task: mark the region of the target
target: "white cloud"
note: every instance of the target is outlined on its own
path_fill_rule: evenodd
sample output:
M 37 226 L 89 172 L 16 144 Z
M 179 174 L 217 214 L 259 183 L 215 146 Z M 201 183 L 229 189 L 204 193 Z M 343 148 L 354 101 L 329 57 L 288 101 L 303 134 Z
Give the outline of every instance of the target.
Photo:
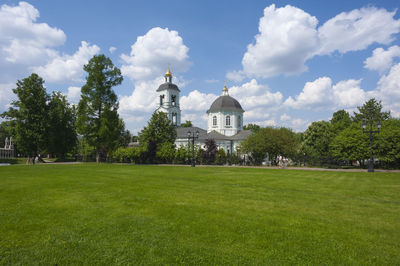
M 188 54 L 189 48 L 183 44 L 183 40 L 176 31 L 156 27 L 151 29 L 143 36 L 139 36 L 136 41 L 131 47 L 130 55 L 122 54 L 121 57 L 124 63 L 121 68 L 122 74 L 127 76 L 132 80 L 150 80 L 158 77 L 165 72 L 168 64 L 170 64 L 172 71 L 176 73 L 187 70 L 191 64 L 188 60 L 189 58 Z
M 81 87 L 72 87 L 74 86 L 67 88 L 67 95 L 66 93 L 67 99 L 68 101 L 73 104 L 77 104 L 79 102 L 81 94 Z
M 180 105 L 183 112 L 190 111 L 201 111 L 205 113 L 211 105 L 213 102 L 218 96 L 214 94 L 210 93 L 211 94 L 207 94 L 197 91 L 199 90 L 195 90 L 190 92 L 187 96 L 182 96 L 180 99 Z
M 291 119 L 291 117 L 285 113 L 286 114 L 281 115 L 280 118 L 281 121 L 287 121 Z
M 33 70 L 43 77 L 46 81 L 51 82 L 59 83 L 68 82 L 82 82 L 82 76 L 84 73 L 83 66 L 88 63 L 91 57 L 92 57 L 100 51 L 100 48 L 96 45 L 92 45 L 82 40 L 81 45 L 76 53 L 72 55 L 68 55 L 58 56 L 52 59 L 49 63 L 44 66 L 35 67 Z
M 397 11 L 389 12 L 385 9 L 379 9 L 375 7 L 364 7 L 366 8 L 356 9 L 349 12 L 343 12 L 323 24 L 318 30 L 319 37 L 322 45 L 317 54 L 328 54 L 335 51 L 342 53 L 353 51 L 363 50 L 373 43 L 388 44 L 394 40 L 394 35 L 400 31 L 400 20 L 395 20 L 394 16 Z
M 333 95 L 333 99 L 336 107 L 341 108 L 354 108 L 365 102 L 367 99 L 367 93 L 363 90 L 362 90 L 360 86 L 361 80 L 349 79 L 351 80 L 347 80 L 341 81 L 334 85 L 332 89 Z
M 266 78 L 282 74 L 293 74 L 302 72 L 306 70 L 305 61 L 312 56 L 318 45 L 316 26 L 318 22 L 316 18 L 298 8 L 288 5 L 282 8 L 276 8 L 274 4 L 264 9 L 264 16 L 260 19 L 259 26 L 259 34 L 255 36 L 256 44 L 249 44 L 242 60 L 243 70 L 249 76 L 254 76 Z
M 13 93 L 12 89 L 16 87 L 14 84 L 0 84 L 0 113 L 7 110 L 11 103 L 15 98 L 15 94 Z
M 332 85 L 332 80 L 328 77 L 321 77 L 312 82 L 307 82 L 304 87 L 301 93 L 293 98 L 289 96 L 284 103 L 285 106 L 293 109 L 314 110 L 329 110 L 341 108 L 352 109 L 362 104 L 367 99 L 369 94 L 360 88 L 361 80 L 354 80 L 352 79 L 340 81 L 334 85 Z
M 117 50 L 117 48 L 113 46 L 112 45 L 109 49 L 109 51 L 111 54 Z
M 308 127 L 309 122 L 300 118 L 296 118 L 290 121 L 290 127 L 294 129 L 294 130 L 298 132 L 303 131 Z
M 239 86 L 234 86 L 229 89 L 229 94 L 237 99 L 239 99 L 242 106 L 245 110 L 249 110 L 253 108 L 260 107 L 268 108 L 275 107 L 281 104 L 283 96 L 280 92 L 274 92 L 276 93 L 271 92 L 267 86 L 259 84 L 256 79 L 252 79 L 252 80 Z
M 388 44 L 394 40 L 394 35 L 400 32 L 400 19 L 394 19 L 396 11 L 390 12 L 382 8 L 368 7 L 353 10 L 349 12 L 343 12 L 325 22 L 321 27 L 317 28 L 318 20 L 313 16 L 298 8 L 288 5 L 277 9 L 274 4 L 264 8 L 264 15 L 259 22 L 259 32 L 255 37 L 255 43 L 249 44 L 242 60 L 243 70 L 227 72 L 227 78 L 236 81 L 240 81 L 245 77 L 260 77 L 267 78 L 280 75 L 289 75 L 301 73 L 307 70 L 305 63 L 315 55 L 327 55 L 337 51 L 343 54 L 350 51 L 363 50 L 373 43 Z
M 368 58 L 364 61 L 364 67 L 370 70 L 374 70 L 379 72 L 382 73 L 389 69 L 392 66 L 393 62 L 393 58 L 398 57 L 400 57 L 400 47 L 396 45 L 392 46 L 386 50 L 382 48 L 376 48 L 373 52 L 372 56 Z
M 230 80 L 237 82 L 241 82 L 245 77 L 246 76 L 244 72 L 245 71 L 231 71 L 227 73 L 226 76 L 227 79 Z
M 383 101 L 384 106 L 388 107 L 391 111 L 394 116 L 400 116 L 400 62 L 399 64 L 394 65 L 391 69 L 387 75 L 382 76 L 378 83 L 378 87 L 375 96 Z
M 16 6 L 2 5 L 0 9 L 0 58 L 7 62 L 12 63 L 26 64 L 29 65 L 33 63 L 45 62 L 49 58 L 55 55 L 57 53 L 51 47 L 62 45 L 65 42 L 66 36 L 62 30 L 51 27 L 45 23 L 36 23 L 36 21 L 39 16 L 39 11 L 30 4 L 25 2 L 21 2 Z
M 332 100 L 330 95 L 332 87 L 332 80 L 328 77 L 321 77 L 312 82 L 307 82 L 304 87 L 302 91 L 299 95 L 295 96 L 295 100 L 290 96 L 284 103 L 285 106 L 290 107 L 296 109 L 311 109 L 325 107 L 327 103 Z

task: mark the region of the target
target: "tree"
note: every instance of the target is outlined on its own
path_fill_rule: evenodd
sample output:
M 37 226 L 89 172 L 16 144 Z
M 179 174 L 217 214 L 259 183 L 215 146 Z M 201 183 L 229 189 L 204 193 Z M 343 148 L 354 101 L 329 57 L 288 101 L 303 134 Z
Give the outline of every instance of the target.
M 44 80 L 36 74 L 31 74 L 29 77 L 22 80 L 18 80 L 16 84 L 18 87 L 12 90 L 17 96 L 17 100 L 13 101 L 8 111 L 3 113 L 2 116 L 8 120 L 11 120 L 14 126 L 15 136 L 15 141 L 18 145 L 19 150 L 31 157 L 35 157 L 46 147 L 48 130 L 48 108 L 47 104 L 49 97 L 43 85 L 44 84 Z
M 391 168 L 400 168 L 400 120 L 391 118 L 383 122 L 382 129 L 380 134 L 376 135 L 376 150 L 377 156 L 382 163 L 384 167 Z
M 250 123 L 250 124 L 244 126 L 243 129 L 246 130 L 251 130 L 252 132 L 256 132 L 260 130 L 261 128 L 259 125 L 253 124 Z
M 205 149 L 202 153 L 202 161 L 207 164 L 212 164 L 215 162 L 215 158 L 218 151 L 218 148 L 214 139 L 206 139 L 205 142 Z
M 368 125 L 372 125 L 378 121 L 382 122 L 390 118 L 390 112 L 382 112 L 382 106 L 381 101 L 377 101 L 373 98 L 363 104 L 363 106 L 357 108 L 359 112 L 354 112 L 354 121 L 357 122 L 364 122 L 368 124 Z
M 352 123 L 349 127 L 343 130 L 336 136 L 332 140 L 330 146 L 330 152 L 333 157 L 337 160 L 342 161 L 358 161 L 361 166 L 364 160 L 369 157 L 369 146 L 368 137 L 364 134 L 362 132 L 360 123 Z
M 253 160 L 254 164 L 258 165 L 262 163 L 266 157 L 268 151 L 269 158 L 276 164 L 275 158 L 279 155 L 290 158 L 294 156 L 296 152 L 296 148 L 298 145 L 297 138 L 296 134 L 289 129 L 285 128 L 278 128 L 266 127 L 268 128 L 263 128 L 249 136 L 241 145 L 241 150 L 246 153 L 250 154 Z
M 86 78 L 86 83 L 81 90 L 81 99 L 78 105 L 78 110 L 77 125 L 78 131 L 87 141 L 91 145 L 95 147 L 96 151 L 96 161 L 99 162 L 101 158 L 105 158 L 108 152 L 116 148 L 123 130 L 124 125 L 117 112 L 118 108 L 117 96 L 111 88 L 122 83 L 123 78 L 119 69 L 115 67 L 110 59 L 103 55 L 96 55 L 84 66 L 84 70 L 89 74 Z
M 189 127 L 193 127 L 192 122 L 190 120 L 186 120 L 186 122 L 181 124 L 181 127 L 186 127 L 184 128 Z
M 333 136 L 332 126 L 329 122 L 325 121 L 319 121 L 317 122 L 313 122 L 307 129 L 304 134 L 304 139 L 302 145 L 302 150 L 306 155 L 308 159 L 319 163 L 324 162 L 328 162 L 331 157 L 329 151 L 329 146 L 334 135 Z
M 66 153 L 71 152 L 75 147 L 77 143 L 77 135 L 75 125 L 75 109 L 71 107 L 63 94 L 59 92 L 53 92 L 49 104 L 49 126 L 47 152 L 55 155 L 59 158 L 65 158 Z
M 330 122 L 332 126 L 332 131 L 333 131 L 335 135 L 346 128 L 348 128 L 352 122 L 350 115 L 347 111 L 343 110 L 339 110 L 334 113 Z
M 166 113 L 155 111 L 147 125 L 140 133 L 139 140 L 140 145 L 147 150 L 147 157 L 149 163 L 155 163 L 157 150 L 159 150 L 163 143 L 167 143 L 174 144 L 176 137 L 176 132 L 175 128 L 169 119 Z

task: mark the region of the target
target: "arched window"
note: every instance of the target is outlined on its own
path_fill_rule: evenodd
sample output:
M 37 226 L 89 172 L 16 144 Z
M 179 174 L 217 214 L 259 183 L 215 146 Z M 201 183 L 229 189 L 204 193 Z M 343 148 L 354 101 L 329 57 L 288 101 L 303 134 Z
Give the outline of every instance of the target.
M 213 116 L 213 126 L 217 126 L 217 117 L 215 116 Z
M 230 126 L 230 116 L 228 116 L 230 115 L 226 116 L 226 126 Z
M 177 113 L 172 113 L 172 123 L 173 125 L 177 125 Z
M 163 104 L 164 95 L 160 95 L 160 106 L 164 105 Z
M 238 116 L 238 127 L 241 127 L 241 118 L 242 117 Z
M 172 95 L 171 98 L 171 100 L 172 106 L 176 106 L 176 95 Z

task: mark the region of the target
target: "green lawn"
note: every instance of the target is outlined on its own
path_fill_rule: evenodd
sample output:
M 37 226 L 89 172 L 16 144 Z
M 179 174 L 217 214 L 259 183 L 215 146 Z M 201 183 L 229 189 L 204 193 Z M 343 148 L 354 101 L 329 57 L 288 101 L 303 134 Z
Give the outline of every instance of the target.
M 319 265 L 323 264 L 358 265 L 375 264 L 400 265 L 400 173 L 359 173 L 207 167 L 182 167 L 80 164 L 70 165 L 0 166 L 0 265 L 13 264 L 79 264 L 83 265 L 96 264 L 205 264 L 304 264 Z

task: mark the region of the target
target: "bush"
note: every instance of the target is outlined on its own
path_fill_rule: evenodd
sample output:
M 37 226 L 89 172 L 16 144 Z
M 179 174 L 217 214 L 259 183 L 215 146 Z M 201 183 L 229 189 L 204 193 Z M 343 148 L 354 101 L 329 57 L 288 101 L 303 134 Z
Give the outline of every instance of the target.
M 222 149 L 219 149 L 216 155 L 215 162 L 218 165 L 222 165 L 226 164 L 226 154 L 224 150 L 224 149 L 220 148 Z

